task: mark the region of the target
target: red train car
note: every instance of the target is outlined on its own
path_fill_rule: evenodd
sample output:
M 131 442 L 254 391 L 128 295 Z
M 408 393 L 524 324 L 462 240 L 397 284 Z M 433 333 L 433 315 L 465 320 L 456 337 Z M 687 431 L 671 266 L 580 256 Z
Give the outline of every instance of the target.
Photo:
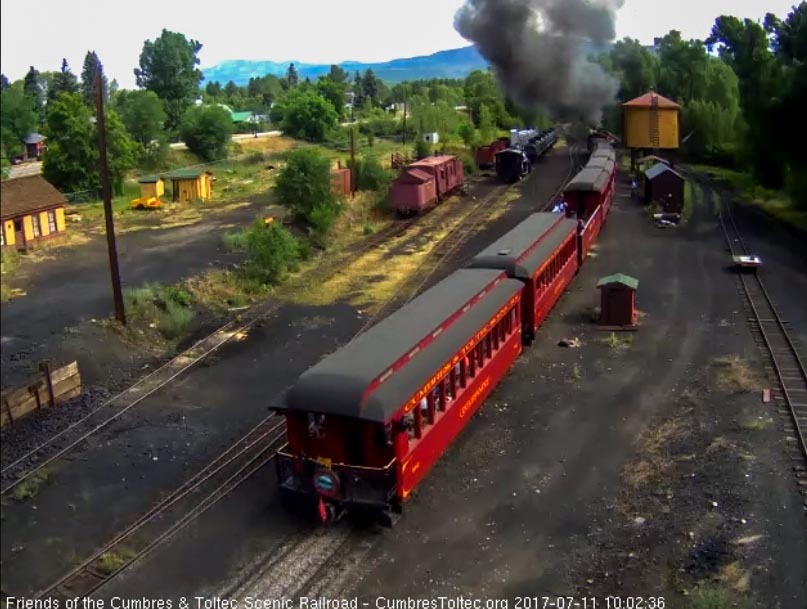
M 577 243 L 577 222 L 558 214 L 538 213 L 532 215 L 472 259 L 468 268 L 502 269 L 512 278 L 521 281 L 525 286 L 522 296 L 522 332 L 525 343 L 529 344 L 533 339 L 537 330 L 578 270 Z
M 488 145 L 482 146 L 476 151 L 476 164 L 480 170 L 490 169 L 494 167 L 496 154 L 506 149 L 509 142 L 508 138 L 500 138 Z
M 581 263 L 590 250 L 610 211 L 613 199 L 616 166 L 613 161 L 606 159 L 604 161 L 592 160 L 566 186 L 564 190 L 564 199 L 568 206 L 568 213 L 580 222 L 578 231 L 582 241 L 582 246 L 579 253 Z
M 389 523 L 389 510 L 400 510 L 403 502 L 475 412 L 521 352 L 520 316 L 522 284 L 498 270 L 464 269 L 453 274 L 303 374 L 286 396 L 287 444 L 276 456 L 281 491 L 318 506 L 321 518 L 331 518 L 345 510 L 373 512 L 382 522 Z
M 390 186 L 389 192 L 391 205 L 397 212 L 404 215 L 421 212 L 435 205 L 451 194 L 460 190 L 464 184 L 464 175 L 462 163 L 456 156 L 442 155 L 423 159 L 411 164 L 403 172 Z

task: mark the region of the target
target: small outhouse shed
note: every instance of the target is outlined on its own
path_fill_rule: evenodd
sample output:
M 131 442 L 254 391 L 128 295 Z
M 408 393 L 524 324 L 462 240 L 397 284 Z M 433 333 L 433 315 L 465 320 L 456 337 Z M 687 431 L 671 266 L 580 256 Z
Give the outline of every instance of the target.
M 138 179 L 138 182 L 140 186 L 141 198 L 149 198 L 153 197 L 158 198 L 164 195 L 165 189 L 165 181 L 163 177 L 155 175 L 150 176 L 144 176 Z
M 165 175 L 166 179 L 171 181 L 172 185 L 172 199 L 174 202 L 193 201 L 205 201 L 212 198 L 212 183 L 214 179 L 212 172 L 202 169 L 192 169 L 181 169 L 170 172 Z
M 684 177 L 665 163 L 658 163 L 644 172 L 645 204 L 655 203 L 659 204 L 665 213 L 682 213 L 684 203 L 685 181 Z
M 638 280 L 622 273 L 618 273 L 601 278 L 596 287 L 601 290 L 601 303 L 600 324 L 605 326 L 630 328 L 635 326 L 637 321 L 636 304 L 636 292 L 638 288 Z

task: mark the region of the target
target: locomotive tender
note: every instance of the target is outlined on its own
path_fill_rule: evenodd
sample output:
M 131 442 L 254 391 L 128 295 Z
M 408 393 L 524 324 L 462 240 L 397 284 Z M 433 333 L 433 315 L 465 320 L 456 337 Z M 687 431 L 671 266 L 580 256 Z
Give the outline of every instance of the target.
M 317 509 L 322 521 L 334 519 L 346 511 L 371 513 L 383 524 L 391 525 L 390 511 L 400 512 L 407 498 L 516 360 L 583 263 L 611 208 L 616 164 L 607 158 L 587 166 L 565 186 L 568 216 L 537 212 L 478 254 L 472 261 L 304 373 L 288 393 L 284 407 L 279 408 L 287 420 L 287 443 L 277 454 L 278 479 L 281 491 Z

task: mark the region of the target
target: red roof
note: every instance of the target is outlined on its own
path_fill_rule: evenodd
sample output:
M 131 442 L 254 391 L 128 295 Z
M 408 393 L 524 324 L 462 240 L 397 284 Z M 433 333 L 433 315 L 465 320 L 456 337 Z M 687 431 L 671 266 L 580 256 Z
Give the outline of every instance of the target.
M 440 165 L 446 162 L 454 159 L 455 157 L 448 155 L 441 155 L 439 156 L 434 156 L 425 158 L 416 162 L 411 165 L 411 167 L 422 166 L 435 166 Z
M 432 180 L 432 176 L 425 172 L 421 170 L 414 168 L 410 168 L 405 171 L 399 178 L 410 182 L 425 183 Z
M 657 101 L 657 107 L 662 108 L 680 108 L 679 104 L 656 93 L 651 91 L 630 101 L 624 103 L 623 106 L 632 107 L 652 107 L 654 97 Z

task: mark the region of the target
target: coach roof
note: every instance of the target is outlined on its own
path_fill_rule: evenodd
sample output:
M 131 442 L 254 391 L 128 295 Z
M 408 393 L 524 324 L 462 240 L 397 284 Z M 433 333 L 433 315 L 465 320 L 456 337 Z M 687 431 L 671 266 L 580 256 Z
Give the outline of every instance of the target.
M 501 271 L 463 269 L 451 275 L 304 373 L 286 396 L 286 410 L 331 414 L 377 422 L 386 422 L 468 341 L 522 288 L 519 283 L 508 279 Z M 423 341 L 435 334 L 433 340 L 416 350 Z M 474 300 L 466 312 L 462 310 Z
M 526 280 L 531 278 L 553 251 L 575 230 L 576 222 L 562 215 L 549 213 L 534 213 L 498 240 L 475 256 L 469 264 L 468 268 L 504 269 L 510 277 Z

